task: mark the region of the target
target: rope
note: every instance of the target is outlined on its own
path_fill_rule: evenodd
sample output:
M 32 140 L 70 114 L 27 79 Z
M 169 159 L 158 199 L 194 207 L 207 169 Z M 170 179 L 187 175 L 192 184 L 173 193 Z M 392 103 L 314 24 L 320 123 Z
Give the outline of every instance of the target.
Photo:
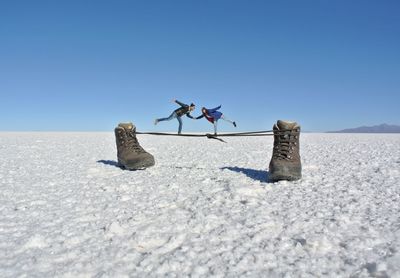
M 136 131 L 136 134 L 141 134 L 154 135 L 171 136 L 175 136 L 192 137 L 205 137 L 208 135 L 204 134 L 181 134 L 171 133 L 153 132 L 140 132 Z
M 193 137 L 207 137 L 212 136 L 219 137 L 246 136 L 269 136 L 285 134 L 288 131 L 293 131 L 291 130 L 282 130 L 276 131 L 273 134 L 274 130 L 266 130 L 264 131 L 258 131 L 240 132 L 234 133 L 212 134 L 208 133 L 204 134 L 192 134 L 188 133 L 180 134 L 175 133 L 153 132 L 142 132 L 136 131 L 136 134 L 159 135 L 168 136 L 172 136 Z
M 188 133 L 182 134 L 171 133 L 155 132 L 140 132 L 136 131 L 136 134 L 158 135 L 165 136 L 171 136 L 192 137 L 206 137 L 210 139 L 215 139 L 226 143 L 225 141 L 217 137 L 238 137 L 247 136 L 251 137 L 256 136 L 271 136 L 283 134 L 287 131 L 292 131 L 290 130 L 284 130 L 276 131 L 273 134 L 274 130 L 266 130 L 264 131 L 257 131 L 243 132 L 233 133 L 215 134 L 217 135 L 207 133 L 205 134 L 192 134 Z

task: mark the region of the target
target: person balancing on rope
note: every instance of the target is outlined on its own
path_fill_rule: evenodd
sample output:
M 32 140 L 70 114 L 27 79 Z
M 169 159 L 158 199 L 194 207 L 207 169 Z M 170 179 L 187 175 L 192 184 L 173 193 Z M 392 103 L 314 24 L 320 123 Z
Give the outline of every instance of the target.
M 214 125 L 214 135 L 217 135 L 217 124 L 219 119 L 221 119 L 231 123 L 235 127 L 237 126 L 235 121 L 232 121 L 228 119 L 224 116 L 224 114 L 219 111 L 217 111 L 221 108 L 221 104 L 220 106 L 210 109 L 208 109 L 204 107 L 203 106 L 201 110 L 202 114 L 194 119 L 200 119 L 204 117 L 211 123 Z
M 179 124 L 178 130 L 178 134 L 181 134 L 182 128 L 182 121 L 181 117 L 185 115 L 191 119 L 195 119 L 194 117 L 190 115 L 190 112 L 194 110 L 195 109 L 195 105 L 196 104 L 192 103 L 189 105 L 183 103 L 179 101 L 174 99 L 173 102 L 174 102 L 181 106 L 181 107 L 173 111 L 169 117 L 155 119 L 154 124 L 157 126 L 158 122 L 165 121 L 169 121 L 176 118 L 178 120 Z

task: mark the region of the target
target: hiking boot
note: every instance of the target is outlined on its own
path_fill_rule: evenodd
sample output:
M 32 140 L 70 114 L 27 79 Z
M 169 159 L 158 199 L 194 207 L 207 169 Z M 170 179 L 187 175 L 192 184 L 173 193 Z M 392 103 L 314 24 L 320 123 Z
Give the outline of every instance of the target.
M 278 120 L 273 128 L 274 138 L 274 145 L 272 157 L 269 166 L 269 177 L 270 181 L 288 180 L 291 181 L 297 180 L 301 178 L 301 163 L 299 151 L 299 147 L 300 126 L 295 122 L 290 122 Z
M 154 157 L 143 149 L 140 145 L 136 137 L 136 127 L 131 123 L 120 123 L 115 129 L 118 162 L 120 166 L 125 168 L 131 170 L 143 169 L 154 165 L 155 163 Z

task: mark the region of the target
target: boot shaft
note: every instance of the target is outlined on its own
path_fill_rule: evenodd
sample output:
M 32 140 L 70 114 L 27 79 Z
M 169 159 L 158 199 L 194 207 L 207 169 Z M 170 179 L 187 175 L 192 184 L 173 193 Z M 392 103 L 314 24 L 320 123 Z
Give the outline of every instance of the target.
M 115 129 L 116 142 L 117 148 L 118 153 L 131 152 L 139 153 L 144 152 L 146 152 L 144 150 L 140 145 L 137 139 L 136 134 L 136 127 L 131 123 L 120 123 Z
M 283 160 L 291 161 L 293 162 L 300 161 L 300 143 L 299 145 L 300 133 L 301 127 L 295 122 L 290 122 L 278 120 L 277 124 L 274 125 L 273 129 L 274 137 L 274 141 L 273 158 Z

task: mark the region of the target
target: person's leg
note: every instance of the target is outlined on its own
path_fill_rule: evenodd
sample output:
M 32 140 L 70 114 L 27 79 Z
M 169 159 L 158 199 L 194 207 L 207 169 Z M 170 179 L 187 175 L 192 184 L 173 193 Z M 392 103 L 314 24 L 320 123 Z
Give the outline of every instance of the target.
M 181 117 L 176 117 L 179 123 L 178 134 L 181 134 L 182 128 L 182 121 Z
M 236 128 L 236 124 L 235 121 L 232 121 L 228 119 L 223 115 L 222 114 L 221 119 L 223 119 L 225 121 L 229 122 L 235 126 Z
M 214 120 L 213 124 L 214 126 L 214 135 L 217 135 L 217 120 Z
M 168 117 L 157 119 L 156 118 L 155 123 L 157 123 L 161 121 L 169 121 L 177 117 L 176 112 L 172 112 L 170 116 Z
M 222 120 L 229 122 L 233 124 L 233 121 L 230 120 L 223 115 L 222 115 L 220 119 L 224 119 Z

